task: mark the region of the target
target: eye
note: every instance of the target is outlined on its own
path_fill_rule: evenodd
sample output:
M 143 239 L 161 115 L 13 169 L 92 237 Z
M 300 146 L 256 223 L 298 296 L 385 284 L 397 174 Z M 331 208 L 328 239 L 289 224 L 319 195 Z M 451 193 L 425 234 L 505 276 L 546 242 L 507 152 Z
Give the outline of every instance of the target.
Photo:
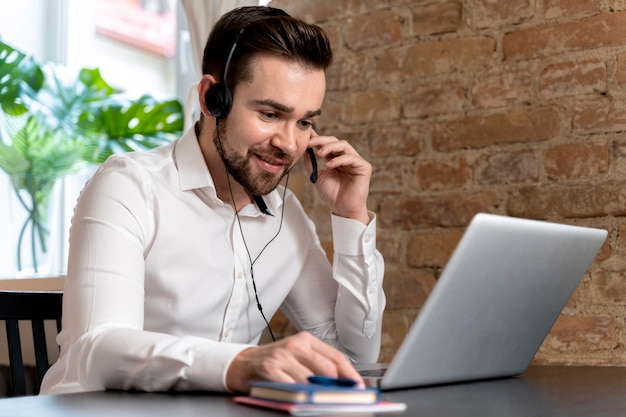
M 299 124 L 302 129 L 307 129 L 313 126 L 313 124 L 311 121 L 305 120 L 301 120 L 303 121 L 299 121 Z
M 273 120 L 277 118 L 278 117 L 276 113 L 270 112 L 261 112 L 262 119 L 263 118 L 267 120 Z

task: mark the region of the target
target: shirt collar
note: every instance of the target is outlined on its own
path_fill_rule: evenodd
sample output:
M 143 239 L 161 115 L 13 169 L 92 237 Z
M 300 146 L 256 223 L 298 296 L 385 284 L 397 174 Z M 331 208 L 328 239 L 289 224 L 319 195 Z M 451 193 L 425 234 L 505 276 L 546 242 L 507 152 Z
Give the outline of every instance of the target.
M 181 190 L 185 191 L 199 188 L 210 187 L 215 189 L 214 183 L 207 166 L 193 128 L 193 127 L 185 132 L 175 145 L 175 157 Z

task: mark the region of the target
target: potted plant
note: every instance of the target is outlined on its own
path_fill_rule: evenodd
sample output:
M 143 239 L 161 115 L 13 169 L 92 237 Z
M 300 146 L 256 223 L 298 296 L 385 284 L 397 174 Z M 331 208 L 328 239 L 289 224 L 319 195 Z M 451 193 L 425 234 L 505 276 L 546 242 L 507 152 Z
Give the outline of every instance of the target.
M 33 58 L 0 41 L 0 141 L 0 168 L 7 174 L 20 204 L 28 214 L 20 227 L 16 243 L 16 261 L 18 272 L 25 268 L 25 258 L 29 258 L 30 273 L 40 274 L 40 254 L 47 252 L 48 230 L 48 216 L 51 192 L 59 179 L 87 165 L 99 164 L 113 153 L 149 149 L 166 143 L 180 135 L 183 127 L 182 105 L 176 100 L 159 100 L 149 95 L 134 97 L 114 89 L 102 78 L 98 69 L 82 69 L 74 75 L 61 65 L 50 63 L 40 64 Z

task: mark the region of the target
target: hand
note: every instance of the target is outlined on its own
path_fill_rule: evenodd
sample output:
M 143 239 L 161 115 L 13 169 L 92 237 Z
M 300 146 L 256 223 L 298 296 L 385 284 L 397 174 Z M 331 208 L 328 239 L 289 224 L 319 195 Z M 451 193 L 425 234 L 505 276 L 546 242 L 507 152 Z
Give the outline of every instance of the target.
M 315 151 L 317 157 L 325 159 L 325 169 L 320 171 L 315 186 L 323 200 L 328 204 L 332 211 L 336 215 L 361 221 L 367 225 L 370 220 L 367 208 L 367 200 L 372 172 L 372 166 L 346 141 L 330 136 L 320 136 L 314 131 L 309 144 Z M 307 153 L 306 158 L 306 167 L 310 175 L 311 169 L 311 163 Z
M 363 380 L 343 353 L 307 332 L 301 332 L 276 342 L 244 350 L 233 360 L 227 372 L 226 381 L 228 389 L 237 392 L 249 392 L 249 382 L 256 380 L 268 380 L 282 382 L 305 382 L 309 376 L 316 375 L 351 378 L 357 381 L 360 385 L 364 386 Z

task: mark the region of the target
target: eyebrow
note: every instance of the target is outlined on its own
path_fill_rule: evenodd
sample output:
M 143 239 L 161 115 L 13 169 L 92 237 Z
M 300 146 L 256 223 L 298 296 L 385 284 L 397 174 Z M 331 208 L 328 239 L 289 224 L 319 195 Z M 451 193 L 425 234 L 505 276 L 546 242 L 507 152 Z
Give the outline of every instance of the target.
M 251 105 L 264 105 L 272 107 L 280 111 L 287 113 L 292 113 L 295 109 L 292 107 L 287 106 L 270 99 L 265 99 L 263 100 L 255 100 L 251 101 Z M 309 118 L 312 117 L 319 116 L 321 113 L 321 109 L 316 109 L 318 110 L 310 111 L 306 112 L 305 117 Z

